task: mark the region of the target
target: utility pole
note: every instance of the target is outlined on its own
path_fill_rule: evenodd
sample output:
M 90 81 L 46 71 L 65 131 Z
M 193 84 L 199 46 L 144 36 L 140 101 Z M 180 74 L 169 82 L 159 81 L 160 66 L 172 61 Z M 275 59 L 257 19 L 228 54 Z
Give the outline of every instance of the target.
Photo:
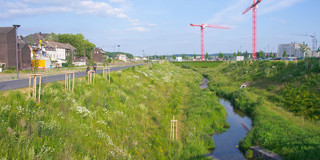
M 22 25 L 13 25 L 13 26 L 15 30 L 15 38 L 16 42 L 15 40 L 16 44 L 16 65 L 17 79 L 19 79 L 19 63 L 18 65 L 19 61 L 18 58 L 18 54 L 19 46 L 17 37 L 18 33 L 17 35 L 17 29 Z

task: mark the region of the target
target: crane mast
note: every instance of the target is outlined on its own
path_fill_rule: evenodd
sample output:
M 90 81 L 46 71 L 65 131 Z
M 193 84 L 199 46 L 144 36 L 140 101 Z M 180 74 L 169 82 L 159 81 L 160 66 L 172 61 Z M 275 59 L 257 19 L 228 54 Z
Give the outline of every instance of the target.
M 201 60 L 204 60 L 204 29 L 208 27 L 209 28 L 214 28 L 225 29 L 229 29 L 231 28 L 217 25 L 204 24 L 198 25 L 194 24 L 190 24 L 190 26 L 199 27 L 200 27 L 201 31 Z
M 257 5 L 263 0 L 253 0 L 253 4 L 246 9 L 242 14 L 244 14 L 248 12 L 248 11 L 252 9 L 253 13 L 253 33 L 252 37 L 253 41 L 253 48 L 252 46 L 253 52 L 253 58 L 255 59 L 257 58 L 256 51 L 256 45 L 257 47 L 256 42 L 257 37 L 256 30 L 256 26 L 257 20 L 256 22 L 257 16 Z

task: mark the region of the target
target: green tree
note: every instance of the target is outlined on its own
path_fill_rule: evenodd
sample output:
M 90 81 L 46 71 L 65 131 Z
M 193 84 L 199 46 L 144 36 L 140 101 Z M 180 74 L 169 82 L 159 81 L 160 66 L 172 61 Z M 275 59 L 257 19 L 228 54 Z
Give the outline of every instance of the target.
M 307 51 L 309 50 L 308 43 L 307 45 L 304 41 L 303 44 L 298 45 L 300 46 L 300 50 L 303 54 L 305 59 L 306 58 L 308 57 Z
M 73 58 L 73 52 L 72 51 L 70 52 L 69 53 L 67 57 L 67 63 L 69 70 L 72 66 Z
M 106 54 L 103 59 L 103 63 L 104 67 L 108 66 L 110 62 L 111 64 L 112 60 L 111 58 L 107 58 Z
M 127 56 L 127 58 L 132 59 L 133 57 L 133 55 L 129 53 L 119 52 L 108 52 L 104 53 L 107 54 L 105 55 L 111 58 L 116 58 L 117 56 L 117 54 L 123 54 Z
M 260 51 L 255 54 L 257 54 L 257 58 L 265 58 L 265 52 L 264 51 Z
M 269 54 L 270 59 L 271 58 L 275 57 L 274 56 L 274 55 L 271 51 Z
M 249 59 L 249 55 L 251 55 L 246 51 L 245 50 L 244 54 L 243 54 L 245 59 Z
M 208 52 L 206 52 L 205 59 L 207 59 L 208 61 L 209 56 Z
M 182 59 L 187 59 L 187 58 L 186 54 L 183 54 L 182 57 Z
M 236 57 L 238 55 L 234 52 L 233 56 Z
M 218 57 L 221 58 L 225 57 L 222 55 L 224 54 L 220 52 Z
M 305 69 L 308 69 L 308 55 L 307 51 L 311 49 L 308 47 L 308 43 L 307 45 L 304 41 L 303 44 L 298 45 L 300 46 L 300 49 L 304 56 L 305 62 Z
M 76 55 L 79 56 L 83 56 L 84 54 L 85 49 L 86 51 L 86 56 L 90 58 L 91 58 L 91 53 L 96 46 L 92 43 L 85 39 L 83 35 L 79 33 L 80 34 L 73 35 L 75 34 L 59 34 L 58 37 L 58 42 L 64 43 L 68 43 L 75 47 L 77 52 Z
M 176 60 L 176 56 L 174 55 L 173 54 L 173 59 Z
M 287 53 L 286 48 L 283 53 L 282 57 L 287 58 Z
M 53 41 L 58 42 L 59 41 L 58 36 L 58 35 L 53 32 L 49 33 L 51 34 L 48 34 L 44 40 L 47 41 Z
M 241 56 L 241 52 L 238 51 L 237 56 Z
M 193 58 L 196 59 L 196 54 L 194 54 Z

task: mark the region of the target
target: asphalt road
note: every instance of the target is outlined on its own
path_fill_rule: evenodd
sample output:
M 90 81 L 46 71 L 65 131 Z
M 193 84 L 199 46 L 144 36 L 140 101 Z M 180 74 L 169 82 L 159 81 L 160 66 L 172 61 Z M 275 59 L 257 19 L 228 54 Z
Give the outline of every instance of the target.
M 29 86 L 29 79 L 21 79 L 17 80 L 5 81 L 0 82 L 0 91 L 11 90 L 17 89 L 20 88 L 24 88 Z M 58 74 L 60 75 L 43 76 L 41 81 L 43 85 L 44 84 L 49 83 L 57 81 L 60 81 L 65 79 L 65 74 Z M 143 64 L 137 64 L 139 65 L 135 65 L 118 67 L 111 68 L 111 72 L 116 71 L 122 70 L 130 67 L 142 65 Z M 82 72 L 76 72 L 75 74 L 75 78 L 79 77 L 83 77 L 86 76 L 86 72 L 84 71 Z M 98 69 L 96 72 L 96 74 L 102 73 L 103 71 L 102 69 Z

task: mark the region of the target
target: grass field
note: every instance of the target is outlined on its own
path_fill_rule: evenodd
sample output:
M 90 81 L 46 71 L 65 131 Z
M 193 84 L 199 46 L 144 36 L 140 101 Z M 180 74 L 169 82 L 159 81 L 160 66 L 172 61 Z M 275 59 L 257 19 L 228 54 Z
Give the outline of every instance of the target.
M 75 92 L 65 91 L 62 83 L 56 82 L 44 86 L 41 92 L 41 104 L 36 103 L 33 99 L 27 99 L 27 93 L 12 91 L 0 94 L 0 159 L 208 159 L 204 155 L 210 148 L 214 148 L 214 143 L 210 135 L 216 132 L 224 131 L 226 114 L 224 108 L 220 105 L 217 97 L 209 89 L 201 90 L 199 86 L 202 75 L 191 70 L 178 67 L 169 63 L 163 63 L 150 66 L 136 67 L 111 73 L 111 84 L 102 76 L 98 75 L 94 84 L 87 84 L 85 79 L 76 79 Z M 178 140 L 170 140 L 169 136 L 170 130 L 170 122 L 174 115 L 178 122 Z

